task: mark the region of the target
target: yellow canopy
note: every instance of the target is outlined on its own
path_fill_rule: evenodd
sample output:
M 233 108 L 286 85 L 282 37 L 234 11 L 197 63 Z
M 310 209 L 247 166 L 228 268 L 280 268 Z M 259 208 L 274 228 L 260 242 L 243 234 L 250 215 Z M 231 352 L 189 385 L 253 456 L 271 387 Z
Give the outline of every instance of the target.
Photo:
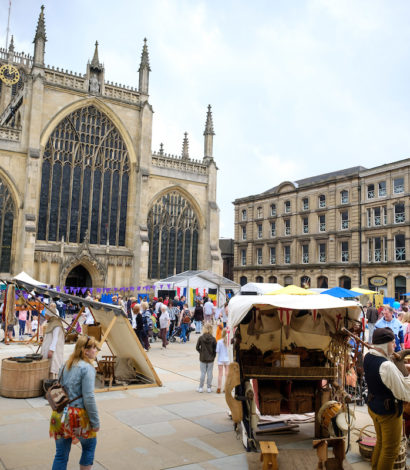
M 364 295 L 372 295 L 377 294 L 377 292 L 372 290 L 365 289 L 359 288 L 353 287 L 355 288 L 351 288 L 352 291 L 360 293 Z
M 289 294 L 287 295 L 313 295 L 317 293 L 311 291 L 308 289 L 302 288 L 294 285 L 290 285 L 283 288 L 267 293 L 266 295 Z

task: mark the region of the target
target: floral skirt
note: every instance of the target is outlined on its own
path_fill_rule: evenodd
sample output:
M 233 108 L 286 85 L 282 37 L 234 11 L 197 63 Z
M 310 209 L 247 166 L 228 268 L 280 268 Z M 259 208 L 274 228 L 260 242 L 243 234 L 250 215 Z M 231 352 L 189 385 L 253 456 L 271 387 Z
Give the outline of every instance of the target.
M 66 438 L 71 438 L 74 442 L 77 442 L 79 437 L 84 438 L 96 438 L 96 432 L 92 430 L 92 427 L 87 412 L 84 408 L 77 408 L 69 406 L 66 412 L 62 412 L 60 413 L 53 411 L 51 416 L 49 434 L 56 439 Z

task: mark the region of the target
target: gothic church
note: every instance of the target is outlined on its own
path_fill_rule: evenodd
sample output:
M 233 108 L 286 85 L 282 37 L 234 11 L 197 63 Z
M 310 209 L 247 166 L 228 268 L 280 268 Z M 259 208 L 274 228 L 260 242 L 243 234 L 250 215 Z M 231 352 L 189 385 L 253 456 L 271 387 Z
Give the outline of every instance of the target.
M 46 34 L 44 8 L 42 6 L 34 38 L 34 56 L 14 51 L 13 37 L 7 49 L 0 49 L 0 277 L 9 277 L 23 271 L 37 279 L 53 285 L 90 286 L 115 286 L 142 285 L 186 270 L 209 269 L 221 275 L 221 258 L 218 245 L 219 229 L 219 211 L 216 201 L 217 168 L 213 156 L 213 125 L 210 105 L 207 111 L 204 135 L 204 156 L 199 160 L 190 159 L 188 137 L 184 136 L 181 157 L 164 153 L 162 145 L 158 152 L 151 151 L 153 110 L 149 100 L 149 75 L 151 71 L 146 39 L 142 50 L 138 88 L 111 83 L 105 80 L 105 70 L 99 59 L 98 43 L 84 75 L 45 65 Z

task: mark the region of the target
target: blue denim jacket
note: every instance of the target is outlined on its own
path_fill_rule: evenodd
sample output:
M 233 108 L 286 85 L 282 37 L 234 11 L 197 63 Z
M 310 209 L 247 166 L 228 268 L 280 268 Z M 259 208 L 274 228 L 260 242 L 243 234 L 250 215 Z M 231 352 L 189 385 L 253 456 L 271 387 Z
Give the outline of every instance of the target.
M 94 429 L 100 426 L 100 425 L 97 407 L 96 405 L 94 392 L 96 371 L 92 365 L 82 360 L 80 360 L 77 364 L 73 365 L 70 370 L 63 366 L 64 368 L 63 375 L 61 379 L 61 382 L 68 394 L 70 400 L 79 396 L 82 397 L 70 403 L 70 406 L 86 409 L 90 420 L 91 425 Z

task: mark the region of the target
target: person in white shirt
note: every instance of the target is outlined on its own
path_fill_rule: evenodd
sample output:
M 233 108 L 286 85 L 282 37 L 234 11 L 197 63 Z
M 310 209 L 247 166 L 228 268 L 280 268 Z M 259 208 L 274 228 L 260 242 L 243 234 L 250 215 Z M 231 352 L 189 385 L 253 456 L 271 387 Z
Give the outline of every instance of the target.
M 222 387 L 223 376 L 225 371 L 225 382 L 227 376 L 229 361 L 228 347 L 227 330 L 228 329 L 224 328 L 221 334 L 221 339 L 217 341 L 216 351 L 217 355 L 218 367 L 218 384 L 217 393 L 221 393 Z
M 162 348 L 164 348 L 165 349 L 168 343 L 167 338 L 167 332 L 169 328 L 170 323 L 170 319 L 168 309 L 166 305 L 162 304 L 161 309 L 161 315 L 159 320 L 160 324 L 160 336 L 162 339 Z
M 374 424 L 377 438 L 377 442 L 373 452 L 372 461 L 372 470 L 383 470 L 392 469 L 399 453 L 402 434 L 403 420 L 403 402 L 410 402 L 410 376 L 405 377 L 395 364 L 390 359 L 396 346 L 396 340 L 394 332 L 389 328 L 377 328 L 373 334 L 373 347 L 364 358 L 364 370 L 366 382 L 368 386 L 368 410 Z
M 51 303 L 48 309 L 45 309 L 45 316 L 47 321 L 46 328 L 41 350 L 43 358 L 50 360 L 50 379 L 54 379 L 57 378 L 60 368 L 63 364 L 64 360 L 64 350 L 65 338 L 63 325 L 61 320 L 58 315 L 55 303 Z
M 208 299 L 208 300 L 204 305 L 204 323 L 212 323 L 212 319 L 214 311 L 214 305 L 210 299 Z

